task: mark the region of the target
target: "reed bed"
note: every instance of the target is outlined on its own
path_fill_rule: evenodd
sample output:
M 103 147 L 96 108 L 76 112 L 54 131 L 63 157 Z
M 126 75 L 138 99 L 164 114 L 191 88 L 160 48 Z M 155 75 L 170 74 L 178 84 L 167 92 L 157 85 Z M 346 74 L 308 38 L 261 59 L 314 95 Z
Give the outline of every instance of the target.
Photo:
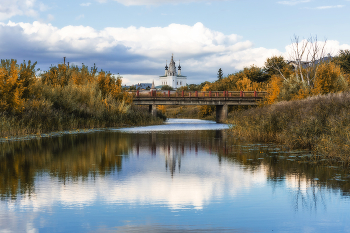
M 293 101 L 284 101 L 271 105 L 248 109 L 248 110 L 232 112 L 229 116 L 229 122 L 232 126 L 231 130 L 233 134 L 246 139 L 255 141 L 283 143 L 288 147 L 292 149 L 300 148 L 301 149 L 311 149 L 315 155 L 322 155 L 315 157 L 335 159 L 349 164 L 350 160 L 350 92 L 343 92 L 341 93 L 322 95 L 310 97 L 306 99 Z
M 154 117 L 149 114 L 147 109 L 135 106 L 126 103 L 110 96 L 103 97 L 100 90 L 94 84 L 88 84 L 81 86 L 70 84 L 66 86 L 55 86 L 45 85 L 38 82 L 33 85 L 33 93 L 40 93 L 40 95 L 27 100 L 23 103 L 23 109 L 19 112 L 15 113 L 9 112 L 0 112 L 0 138 L 20 136 L 66 130 L 130 126 L 138 125 L 161 124 L 166 118 L 160 114 L 158 117 Z

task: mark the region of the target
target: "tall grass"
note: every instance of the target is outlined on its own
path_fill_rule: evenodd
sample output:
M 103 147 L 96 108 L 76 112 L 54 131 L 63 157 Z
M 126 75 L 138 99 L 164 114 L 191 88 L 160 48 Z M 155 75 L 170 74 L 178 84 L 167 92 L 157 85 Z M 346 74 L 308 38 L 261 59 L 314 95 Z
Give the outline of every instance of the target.
M 100 91 L 94 83 L 88 83 L 82 86 L 71 83 L 66 86 L 54 86 L 46 85 L 38 82 L 32 86 L 33 93 L 37 93 L 37 96 L 25 101 L 21 112 L 15 114 L 7 112 L 0 112 L 0 137 L 21 136 L 21 135 L 34 134 L 71 129 L 90 128 L 119 127 L 119 126 L 132 125 L 158 124 L 163 122 L 163 119 L 151 116 L 146 109 L 136 107 L 126 103 L 122 100 L 120 101 L 110 95 L 103 98 Z
M 283 101 L 272 105 L 254 108 L 244 111 L 240 111 L 234 112 L 229 115 L 229 121 L 232 125 L 232 132 L 236 135 L 250 140 L 266 142 L 273 142 L 282 143 L 291 148 L 310 149 L 315 153 L 330 158 L 343 161 L 349 164 L 350 160 L 350 91 L 341 93 L 322 95 L 307 98 L 302 100 L 288 101 Z
M 38 134 L 46 132 L 84 128 L 92 128 L 115 127 L 127 125 L 139 125 L 160 123 L 164 120 L 164 116 L 156 117 L 152 117 L 146 109 L 132 106 L 132 96 L 127 93 L 122 91 L 121 85 L 122 81 L 120 76 L 116 77 L 109 72 L 101 71 L 97 73 L 97 67 L 94 65 L 89 72 L 88 67 L 83 65 L 82 68 L 75 66 L 70 67 L 63 64 L 58 64 L 58 66 L 51 66 L 47 72 L 43 72 L 39 78 L 35 76 L 35 67 L 36 63 L 33 64 L 29 61 L 19 65 L 16 60 L 10 59 L 0 61 L 0 137 L 6 137 L 30 134 Z

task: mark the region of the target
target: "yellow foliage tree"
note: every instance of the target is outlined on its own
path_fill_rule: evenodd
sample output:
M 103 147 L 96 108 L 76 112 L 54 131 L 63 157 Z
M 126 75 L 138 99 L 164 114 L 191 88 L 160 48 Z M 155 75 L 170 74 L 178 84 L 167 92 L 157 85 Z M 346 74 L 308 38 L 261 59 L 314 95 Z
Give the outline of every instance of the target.
M 263 91 L 263 90 L 267 88 L 265 88 L 265 84 L 263 83 L 259 83 L 251 81 L 249 78 L 245 77 L 242 77 L 244 78 L 236 82 L 236 86 L 237 90 L 242 91 Z
M 332 62 L 326 62 L 328 63 L 323 63 L 318 66 L 318 68 L 316 72 L 316 76 L 313 91 L 312 89 L 313 94 L 323 94 L 340 91 L 344 88 L 344 82 L 342 86 L 342 79 L 343 79 L 341 70 L 340 66 L 339 66 Z
M 18 66 L 17 61 L 13 59 L 9 60 L 1 60 L 0 71 L 0 111 L 11 111 L 15 113 L 22 111 L 24 106 L 25 98 L 29 96 L 29 85 L 33 82 L 34 76 L 34 67 L 36 63 L 35 62 L 32 66 L 29 60 L 28 65 L 24 63 Z
M 276 75 L 273 75 L 268 85 L 267 91 L 267 95 L 266 100 L 267 104 L 272 104 L 278 100 L 278 97 L 280 93 L 280 89 L 282 85 L 283 80 L 280 76 Z

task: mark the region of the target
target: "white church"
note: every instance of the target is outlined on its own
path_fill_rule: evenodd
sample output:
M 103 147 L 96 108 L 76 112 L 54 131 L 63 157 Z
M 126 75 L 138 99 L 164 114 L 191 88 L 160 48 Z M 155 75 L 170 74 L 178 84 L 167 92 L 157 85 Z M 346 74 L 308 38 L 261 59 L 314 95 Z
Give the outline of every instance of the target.
M 172 54 L 171 60 L 168 67 L 166 62 L 165 70 L 165 74 L 164 76 L 160 76 L 160 79 L 161 85 L 168 85 L 175 89 L 176 89 L 182 86 L 186 86 L 187 84 L 187 77 L 181 75 L 181 71 L 180 60 L 179 63 L 178 69 L 176 72 L 176 67 L 175 63 L 173 59 L 173 55 Z

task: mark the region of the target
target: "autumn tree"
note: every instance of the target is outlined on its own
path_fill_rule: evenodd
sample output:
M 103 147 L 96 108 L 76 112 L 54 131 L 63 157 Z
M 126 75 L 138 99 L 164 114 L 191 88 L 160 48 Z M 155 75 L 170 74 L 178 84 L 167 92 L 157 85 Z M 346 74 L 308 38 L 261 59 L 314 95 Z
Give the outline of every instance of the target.
M 30 92 L 30 85 L 34 82 L 35 76 L 35 67 L 36 63 L 32 64 L 30 60 L 26 65 L 25 60 L 20 66 L 17 64 L 17 60 L 11 59 L 11 60 L 7 59 L 5 60 L 1 60 L 0 69 L 0 110 L 3 111 L 21 112 L 26 98 L 29 98 Z
M 347 88 L 348 84 L 342 75 L 340 66 L 337 65 L 333 62 L 329 62 L 319 65 L 319 66 L 316 73 L 316 79 L 314 85 L 313 93 L 316 94 L 324 94 L 341 91 L 345 90 Z

